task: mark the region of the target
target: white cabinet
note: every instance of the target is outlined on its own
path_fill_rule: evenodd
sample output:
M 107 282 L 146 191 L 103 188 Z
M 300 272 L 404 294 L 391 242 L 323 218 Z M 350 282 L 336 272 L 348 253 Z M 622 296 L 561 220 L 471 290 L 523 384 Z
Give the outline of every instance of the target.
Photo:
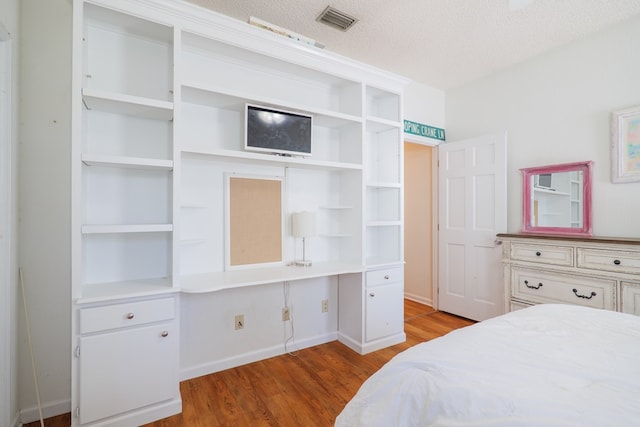
M 394 267 L 366 272 L 365 321 L 365 340 L 370 342 L 387 337 L 404 333 L 404 316 L 403 307 L 404 301 L 403 272 L 401 267 Z
M 403 278 L 403 200 L 402 91 L 408 80 L 295 42 L 181 2 L 157 2 L 145 0 L 74 0 L 72 138 L 72 337 L 81 354 L 72 361 L 73 424 L 133 425 L 178 411 L 176 347 L 180 344 L 178 314 L 171 309 L 177 291 L 197 293 L 328 276 L 340 276 L 339 308 L 342 320 L 336 332 L 358 352 L 367 352 L 403 341 Z M 230 175 L 281 180 L 282 260 L 259 268 L 230 268 Z M 245 150 L 245 111 L 247 103 L 313 116 L 311 156 L 285 156 Z M 317 234 L 309 243 L 313 269 L 286 269 L 298 254 L 291 232 L 290 214 L 301 211 L 316 211 Z M 393 279 L 375 283 L 368 277 L 387 268 Z M 136 313 L 131 320 L 121 314 Z
M 406 337 L 404 330 L 404 295 L 403 266 L 398 264 L 390 264 L 366 271 L 364 275 L 349 274 L 340 276 L 339 297 L 339 340 L 354 350 L 362 354 L 369 353 L 405 341 Z
M 503 257 L 506 299 L 505 304 L 508 311 L 539 303 L 568 303 L 636 314 L 640 314 L 640 287 L 637 281 L 637 275 L 640 271 L 640 240 L 599 237 L 583 237 L 512 234 L 499 234 L 498 238 L 503 241 Z
M 72 164 L 72 314 L 75 351 L 72 363 L 72 425 L 137 425 L 180 412 L 181 406 L 178 377 L 179 325 L 175 297 L 154 299 L 172 292 L 174 143 L 173 129 L 174 109 L 174 30 L 172 26 L 91 3 L 75 0 L 74 5 L 74 76 Z
M 132 425 L 176 413 L 181 407 L 178 378 L 179 333 L 176 318 L 176 300 L 172 297 L 158 299 L 88 307 L 79 309 L 79 328 L 81 332 L 76 353 L 79 385 L 77 417 L 81 425 L 118 423 L 117 415 L 129 413 L 130 418 L 128 423 Z M 131 414 L 137 409 L 154 407 L 156 412 L 152 417 L 145 413 Z

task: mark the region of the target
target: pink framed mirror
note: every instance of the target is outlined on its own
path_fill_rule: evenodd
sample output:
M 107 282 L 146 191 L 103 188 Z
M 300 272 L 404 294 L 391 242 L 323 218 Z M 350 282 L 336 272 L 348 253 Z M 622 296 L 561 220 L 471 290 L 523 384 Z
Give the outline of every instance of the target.
M 529 233 L 583 235 L 592 235 L 592 197 L 591 193 L 592 183 L 592 161 L 586 161 L 521 169 L 523 177 L 523 209 L 522 232 Z

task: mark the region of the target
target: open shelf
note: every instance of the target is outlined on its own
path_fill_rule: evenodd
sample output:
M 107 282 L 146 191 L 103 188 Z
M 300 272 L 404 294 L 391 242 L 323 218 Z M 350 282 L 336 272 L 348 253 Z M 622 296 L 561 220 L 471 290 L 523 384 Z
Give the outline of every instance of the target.
M 109 155 L 99 154 L 94 154 L 82 153 L 82 162 L 88 166 L 101 166 L 125 168 L 157 170 L 165 170 L 169 171 L 173 169 L 173 161 L 169 160 L 156 159 Z
M 183 151 L 183 156 L 196 157 L 200 156 L 224 158 L 249 164 L 260 164 L 268 166 L 293 167 L 304 169 L 343 170 L 353 170 L 357 171 L 363 169 L 362 165 L 358 164 L 314 160 L 310 158 L 303 158 L 280 156 L 269 154 L 265 154 L 242 151 L 227 150 L 221 149 L 213 149 L 204 151 L 195 151 L 187 150 Z
M 77 304 L 87 304 L 99 302 L 105 302 L 116 299 L 144 297 L 151 296 L 174 293 L 180 290 L 172 287 L 172 281 L 168 278 L 152 278 L 150 279 L 144 279 L 114 282 L 88 284 L 84 284 L 82 294 L 75 302 Z
M 188 32 L 184 32 L 182 36 L 183 41 L 184 81 L 196 85 L 206 85 L 211 82 L 234 91 L 250 93 L 252 99 L 263 99 L 286 100 L 286 105 L 301 105 L 305 111 L 326 110 L 358 117 L 363 116 L 362 95 L 363 87 L 360 82 L 316 70 L 312 66 L 307 67 L 278 59 L 273 55 L 262 54 Z M 275 104 L 283 104 L 279 100 Z
M 105 234 L 128 233 L 138 233 L 161 232 L 170 232 L 174 229 L 172 224 L 110 224 L 104 225 L 88 224 L 82 226 L 82 234 Z
M 172 120 L 173 116 L 173 103 L 171 102 L 119 93 L 83 88 L 82 92 L 84 105 L 89 110 L 97 110 L 106 112 L 159 120 Z
M 270 98 L 262 98 L 224 88 L 207 86 L 183 85 L 182 96 L 183 100 L 182 111 L 183 124 L 181 134 L 183 150 L 238 158 L 242 157 L 256 159 L 265 157 L 250 156 L 251 152 L 245 150 L 245 109 L 247 103 L 313 115 L 312 136 L 312 155 L 304 157 L 289 157 L 289 164 L 307 165 L 316 163 L 320 167 L 332 167 L 343 165 L 350 169 L 354 165 L 362 165 L 362 121 L 361 117 L 311 107 L 307 105 L 287 102 Z

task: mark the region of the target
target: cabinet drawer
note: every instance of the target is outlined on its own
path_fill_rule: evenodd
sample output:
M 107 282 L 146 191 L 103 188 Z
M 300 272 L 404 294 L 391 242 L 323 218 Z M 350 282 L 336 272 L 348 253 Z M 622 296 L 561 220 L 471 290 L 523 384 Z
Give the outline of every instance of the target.
M 640 273 L 640 252 L 602 250 L 587 248 L 577 248 L 577 266 L 583 268 L 630 273 Z
M 162 299 L 136 302 L 81 309 L 79 310 L 80 332 L 82 334 L 90 333 L 119 328 L 139 325 L 166 320 L 174 319 L 175 314 L 175 305 L 174 298 L 164 298 Z
M 512 294 L 515 298 L 526 301 L 545 303 L 567 303 L 611 310 L 615 310 L 615 299 L 616 281 L 576 275 L 566 275 L 530 269 L 513 268 L 512 273 Z
M 621 296 L 620 311 L 631 314 L 640 315 L 640 283 L 629 282 L 621 281 Z
M 517 260 L 540 263 L 567 266 L 573 266 L 574 251 L 572 247 L 516 243 L 511 243 L 511 258 Z
M 394 267 L 385 269 L 370 271 L 366 272 L 366 286 L 373 286 L 395 282 L 403 281 L 403 267 Z

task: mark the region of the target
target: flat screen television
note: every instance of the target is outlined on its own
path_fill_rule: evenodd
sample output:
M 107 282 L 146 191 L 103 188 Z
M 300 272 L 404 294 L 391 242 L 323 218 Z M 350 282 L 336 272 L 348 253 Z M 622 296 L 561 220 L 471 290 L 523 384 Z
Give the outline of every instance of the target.
M 539 174 L 538 177 L 538 181 L 537 186 L 541 188 L 551 188 L 551 179 L 552 175 L 550 173 L 548 174 Z
M 311 155 L 312 116 L 293 112 L 254 105 L 246 104 L 245 135 L 245 149 L 255 151 L 274 153 L 274 154 L 307 156 Z

